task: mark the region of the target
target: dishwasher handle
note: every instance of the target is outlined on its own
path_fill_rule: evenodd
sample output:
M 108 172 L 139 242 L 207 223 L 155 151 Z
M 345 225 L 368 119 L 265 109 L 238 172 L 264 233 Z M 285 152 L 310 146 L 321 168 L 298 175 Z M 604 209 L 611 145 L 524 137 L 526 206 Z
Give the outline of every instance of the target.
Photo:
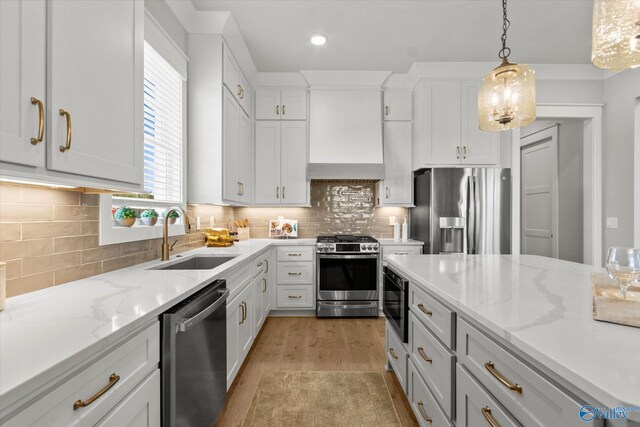
M 215 302 L 204 309 L 195 315 L 191 317 L 186 319 L 182 319 L 176 322 L 177 332 L 185 332 L 191 327 L 208 317 L 212 313 L 225 304 L 230 292 L 230 289 L 225 289 L 221 294 L 221 295 Z

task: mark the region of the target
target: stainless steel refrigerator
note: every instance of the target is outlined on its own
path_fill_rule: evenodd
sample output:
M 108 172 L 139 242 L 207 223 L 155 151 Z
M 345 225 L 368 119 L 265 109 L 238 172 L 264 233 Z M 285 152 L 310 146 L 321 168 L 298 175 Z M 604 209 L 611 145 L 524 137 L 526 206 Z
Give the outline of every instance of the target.
M 416 172 L 414 176 L 414 198 L 415 208 L 410 208 L 410 238 L 425 242 L 423 253 L 428 254 L 453 253 L 484 254 L 502 254 L 511 253 L 511 170 L 502 168 L 435 168 Z

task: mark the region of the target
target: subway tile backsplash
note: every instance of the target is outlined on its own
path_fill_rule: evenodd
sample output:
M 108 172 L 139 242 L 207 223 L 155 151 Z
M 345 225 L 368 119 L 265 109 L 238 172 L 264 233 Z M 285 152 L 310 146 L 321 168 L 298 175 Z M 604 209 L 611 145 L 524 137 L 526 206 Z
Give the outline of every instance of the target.
M 4 183 L 0 183 L 0 261 L 7 262 L 7 296 L 13 296 L 115 270 L 159 258 L 161 239 L 157 239 L 104 246 L 98 246 L 98 196 L 79 192 Z M 203 229 L 208 226 L 210 217 L 216 217 L 216 226 L 232 227 L 234 219 L 248 219 L 252 238 L 268 238 L 268 221 L 279 216 L 299 220 L 299 238 L 330 234 L 368 234 L 378 237 L 392 237 L 392 229 L 389 225 L 389 216 L 397 216 L 400 221 L 408 214 L 406 208 L 375 208 L 375 184 L 335 183 L 312 183 L 311 208 L 235 208 L 205 205 L 190 205 L 188 211 L 194 225 L 196 216 L 201 218 L 202 230 L 180 237 L 174 252 L 181 252 L 203 246 L 204 239 Z

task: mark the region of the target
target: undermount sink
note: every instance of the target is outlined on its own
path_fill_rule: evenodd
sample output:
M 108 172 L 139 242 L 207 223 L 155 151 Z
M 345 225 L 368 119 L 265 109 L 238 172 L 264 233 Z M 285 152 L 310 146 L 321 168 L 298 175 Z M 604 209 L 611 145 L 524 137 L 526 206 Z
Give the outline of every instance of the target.
M 181 261 L 164 264 L 151 268 L 151 270 L 209 270 L 217 267 L 235 258 L 237 255 L 230 256 L 210 255 L 197 255 L 185 259 Z

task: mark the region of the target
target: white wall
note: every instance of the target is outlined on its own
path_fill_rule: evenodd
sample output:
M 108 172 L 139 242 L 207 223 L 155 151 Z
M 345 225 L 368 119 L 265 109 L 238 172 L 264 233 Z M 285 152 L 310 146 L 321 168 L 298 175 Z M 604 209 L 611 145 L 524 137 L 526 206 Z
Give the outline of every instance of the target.
M 633 198 L 634 194 L 634 167 L 640 167 L 640 165 L 634 163 L 634 112 L 636 105 L 636 98 L 640 96 L 640 69 L 630 69 L 608 78 L 604 81 L 605 106 L 603 120 L 603 217 L 618 217 L 618 229 L 604 229 L 603 248 L 605 254 L 610 246 L 633 246 L 634 220 Z M 634 215 L 640 215 L 639 211 Z
M 144 2 L 145 8 L 168 34 L 182 51 L 183 53 L 188 54 L 188 34 L 186 30 L 164 0 L 145 0 Z

